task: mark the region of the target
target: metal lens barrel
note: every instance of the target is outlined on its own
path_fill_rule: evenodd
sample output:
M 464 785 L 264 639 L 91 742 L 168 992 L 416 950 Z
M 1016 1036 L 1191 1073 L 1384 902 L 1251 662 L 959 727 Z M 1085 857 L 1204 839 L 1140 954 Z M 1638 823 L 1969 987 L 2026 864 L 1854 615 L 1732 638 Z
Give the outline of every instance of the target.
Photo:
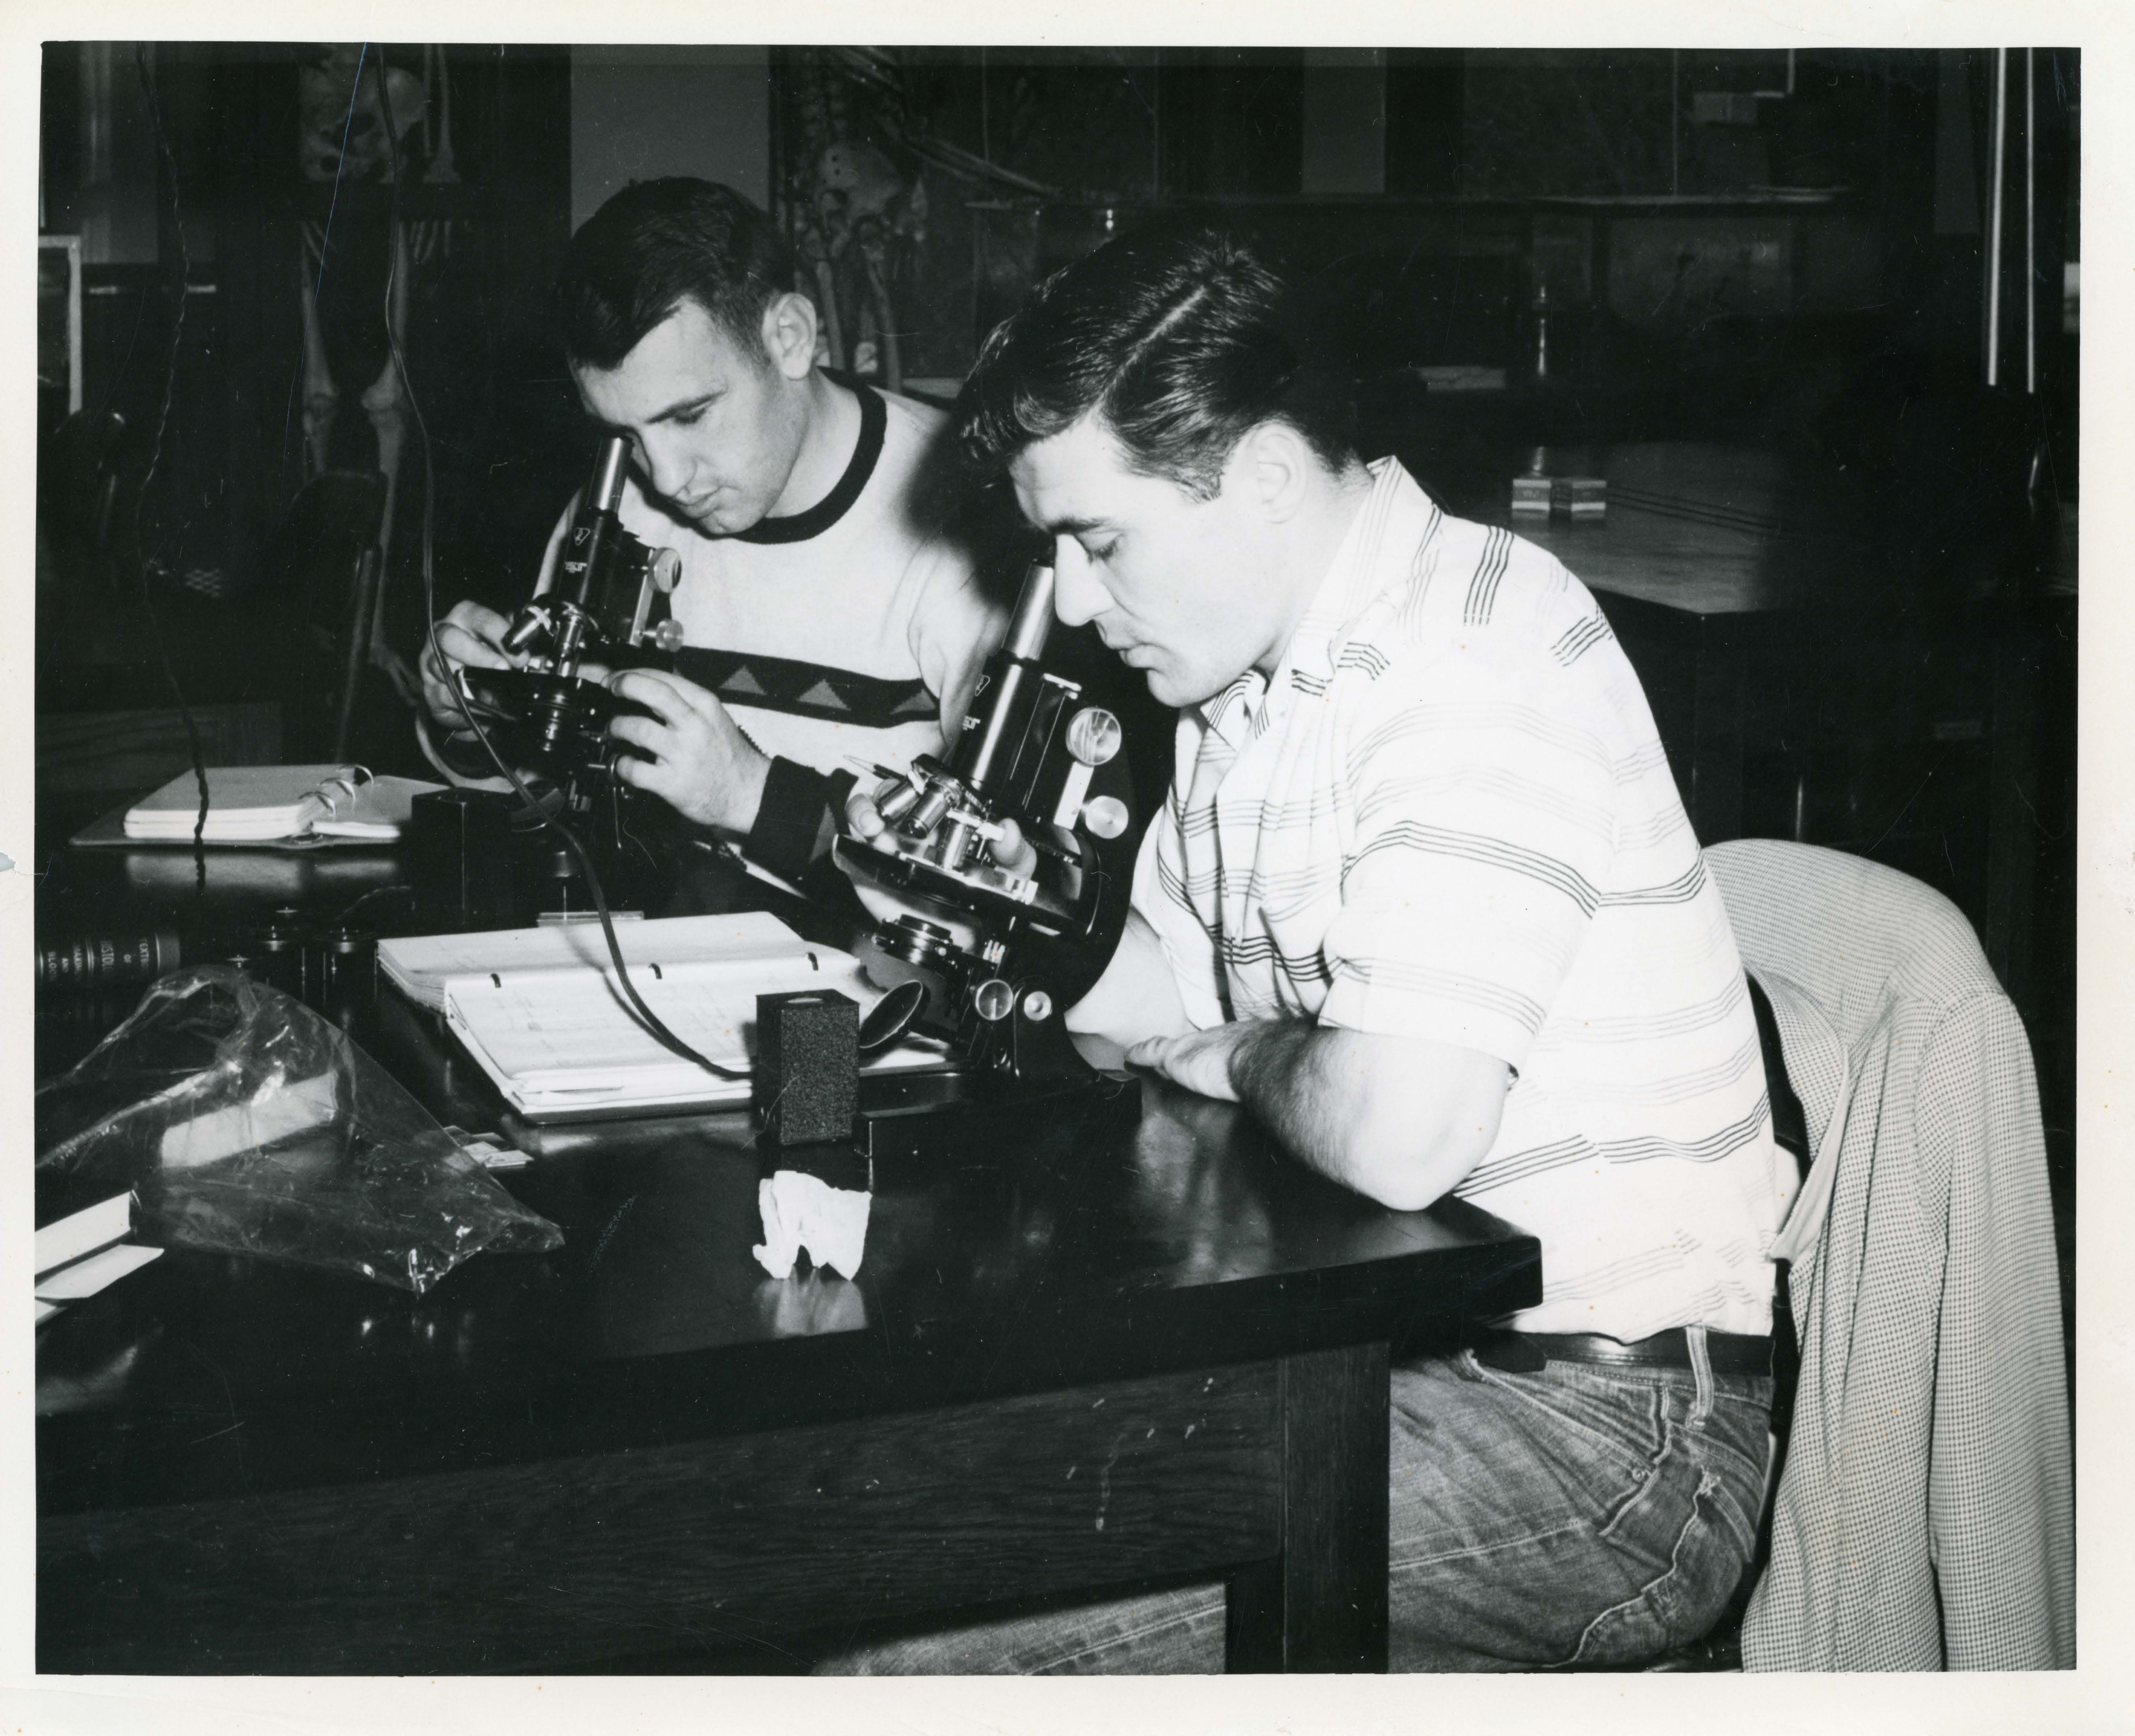
M 157 928 L 124 933 L 74 932 L 39 940 L 36 950 L 36 984 L 37 990 L 89 994 L 144 985 L 182 965 L 182 946 L 177 935 L 169 929 Z
M 1034 562 L 1029 568 L 1003 646 L 988 662 L 981 707 L 967 723 L 951 770 L 981 800 L 995 799 L 999 786 L 1014 776 L 1022 762 L 1034 717 L 1043 694 L 1043 677 L 1038 663 L 1050 635 L 1055 573 L 1050 563 Z

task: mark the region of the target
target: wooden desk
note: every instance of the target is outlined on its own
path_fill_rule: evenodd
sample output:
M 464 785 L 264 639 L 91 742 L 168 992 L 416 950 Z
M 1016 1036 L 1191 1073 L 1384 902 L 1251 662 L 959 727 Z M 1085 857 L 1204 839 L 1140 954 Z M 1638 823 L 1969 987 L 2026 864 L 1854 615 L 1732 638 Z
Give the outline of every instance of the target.
M 175 1252 L 44 1327 L 38 1343 L 38 1667 L 47 1671 L 428 1673 L 646 1667 L 647 1659 L 787 1661 L 782 1639 L 976 1604 L 1200 1577 L 1227 1579 L 1232 1668 L 1372 1670 L 1386 1658 L 1387 1364 L 1392 1344 L 1450 1342 L 1468 1323 L 1539 1298 L 1536 1242 L 1457 1202 L 1414 1215 L 1385 1212 L 1285 1158 L 1233 1110 L 1163 1088 L 1077 1115 L 971 1116 L 878 1163 L 864 1266 L 852 1284 L 826 1274 L 773 1282 L 753 1262 L 759 1160 L 744 1119 L 731 1115 L 545 1132 L 500 1121 L 476 1071 L 389 996 L 359 1033 L 444 1119 L 502 1128 L 537 1158 L 508 1185 L 566 1232 L 554 1255 L 476 1258 L 424 1298 L 292 1269 Z

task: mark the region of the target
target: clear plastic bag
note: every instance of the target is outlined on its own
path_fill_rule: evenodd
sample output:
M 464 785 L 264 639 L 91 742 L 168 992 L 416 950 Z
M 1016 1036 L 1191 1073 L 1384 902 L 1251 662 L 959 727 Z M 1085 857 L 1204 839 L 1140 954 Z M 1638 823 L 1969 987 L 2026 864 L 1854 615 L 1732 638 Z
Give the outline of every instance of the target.
M 376 1062 L 303 1003 L 225 966 L 206 966 L 172 973 L 152 985 L 137 1010 L 71 1071 L 37 1090 L 36 1111 L 37 1188 L 89 1201 L 131 1189 L 136 1233 L 150 1243 L 249 1255 L 354 1274 L 419 1294 L 477 1252 L 539 1252 L 561 1245 L 561 1231 L 515 1200 Z

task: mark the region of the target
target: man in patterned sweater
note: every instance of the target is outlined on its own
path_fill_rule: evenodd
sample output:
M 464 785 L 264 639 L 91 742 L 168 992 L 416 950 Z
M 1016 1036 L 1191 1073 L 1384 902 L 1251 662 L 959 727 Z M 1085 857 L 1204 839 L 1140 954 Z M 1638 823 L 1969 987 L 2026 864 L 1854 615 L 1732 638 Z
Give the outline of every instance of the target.
M 770 219 L 733 190 L 690 178 L 637 182 L 612 198 L 573 237 L 558 287 L 564 346 L 583 404 L 600 424 L 632 437 L 634 460 L 620 518 L 647 545 L 675 549 L 682 565 L 671 609 L 685 631 L 675 674 L 638 670 L 616 678 L 615 691 L 657 714 L 617 720 L 612 730 L 629 748 L 617 774 L 783 881 L 801 884 L 825 854 L 855 769 L 940 751 L 1004 622 L 1000 604 L 981 588 L 979 569 L 1001 551 L 968 514 L 942 444 L 942 413 L 816 367 L 816 309 L 796 288 L 792 254 Z M 424 660 L 427 704 L 439 725 L 461 723 L 458 698 L 436 649 L 450 662 L 502 668 L 504 617 L 468 601 L 448 614 Z M 440 768 L 463 781 L 494 774 L 479 743 L 432 731 L 425 737 Z M 551 540 L 538 588 L 548 588 L 569 508 Z
M 1449 518 L 1393 460 L 1360 462 L 1340 394 L 1289 327 L 1282 284 L 1249 249 L 1212 232 L 1168 230 L 1126 236 L 1058 275 L 990 340 L 964 399 L 966 446 L 1008 471 L 1025 516 L 1053 539 L 1061 618 L 1088 622 L 1179 715 L 1174 782 L 1142 846 L 1128 938 L 1069 1026 L 1193 1091 L 1243 1102 L 1306 1164 L 1391 1207 L 1414 1210 L 1455 1192 L 1538 1236 L 1544 1296 L 1464 1353 L 1397 1365 L 1393 1373 L 1390 1655 L 1396 1669 L 1517 1669 L 1631 1662 L 1699 1635 L 1724 1607 L 1753 1549 L 1767 1454 L 1773 1240 L 1794 1184 L 1773 1139 L 1757 1033 L 1737 951 L 1634 673 L 1590 593 L 1549 554 L 1500 530 Z M 921 1671 L 1221 1668 L 1224 1616 L 1219 1585 L 899 1641 L 827 1667 Z

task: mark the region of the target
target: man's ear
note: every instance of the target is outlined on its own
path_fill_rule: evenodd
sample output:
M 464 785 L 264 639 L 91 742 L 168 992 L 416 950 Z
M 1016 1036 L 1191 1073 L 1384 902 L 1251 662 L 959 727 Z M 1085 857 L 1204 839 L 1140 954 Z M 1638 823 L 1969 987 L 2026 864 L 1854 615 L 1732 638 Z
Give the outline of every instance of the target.
M 1317 462 L 1316 456 L 1299 431 L 1285 421 L 1270 420 L 1251 430 L 1241 442 L 1233 462 L 1242 465 L 1243 473 L 1237 479 L 1250 491 L 1249 497 L 1265 516 L 1273 522 L 1288 521 L 1302 507 L 1307 493 L 1310 469 Z
M 803 380 L 814 365 L 818 322 L 812 302 L 796 291 L 777 295 L 766 307 L 761 331 L 767 355 L 773 369 L 789 380 Z

